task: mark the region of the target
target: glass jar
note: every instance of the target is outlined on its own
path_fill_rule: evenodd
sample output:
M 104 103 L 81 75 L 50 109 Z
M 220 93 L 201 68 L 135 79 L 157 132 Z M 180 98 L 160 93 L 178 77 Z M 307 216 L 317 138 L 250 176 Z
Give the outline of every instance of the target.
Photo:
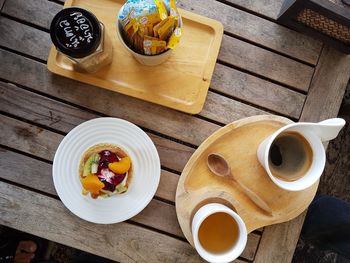
M 74 68 L 91 73 L 98 71 L 101 68 L 111 63 L 113 56 L 112 42 L 107 33 L 103 24 L 90 12 L 84 9 L 76 7 L 70 7 L 62 10 L 53 18 L 50 29 L 50 35 L 53 43 L 58 51 L 68 57 L 73 62 Z

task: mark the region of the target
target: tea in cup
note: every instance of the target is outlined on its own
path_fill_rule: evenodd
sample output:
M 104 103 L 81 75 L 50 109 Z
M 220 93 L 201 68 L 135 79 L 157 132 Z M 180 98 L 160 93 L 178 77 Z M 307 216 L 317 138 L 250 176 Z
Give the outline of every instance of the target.
M 204 259 L 210 262 L 231 262 L 239 256 L 245 248 L 247 240 L 247 231 L 244 223 L 240 216 L 231 209 L 224 205 L 217 203 L 213 203 L 202 206 L 195 214 L 192 221 L 192 233 L 195 247 L 200 256 Z
M 281 188 L 291 191 L 299 191 L 307 188 L 314 184 L 320 177 L 324 169 L 326 160 L 325 151 L 322 142 L 334 139 L 345 124 L 344 120 L 339 118 L 335 118 L 316 123 L 309 123 L 303 122 L 290 124 L 281 128 L 268 137 L 259 145 L 257 153 L 259 161 L 275 184 Z

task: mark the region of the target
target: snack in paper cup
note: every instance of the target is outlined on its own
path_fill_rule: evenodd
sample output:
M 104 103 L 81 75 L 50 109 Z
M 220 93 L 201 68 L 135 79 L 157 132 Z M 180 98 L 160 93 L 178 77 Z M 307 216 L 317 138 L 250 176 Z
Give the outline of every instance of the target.
M 175 0 L 128 0 L 123 6 L 118 16 L 118 22 L 121 25 L 123 38 L 128 47 L 139 54 L 144 55 L 158 55 L 170 49 L 174 49 L 180 41 L 182 33 L 181 20 L 177 9 Z

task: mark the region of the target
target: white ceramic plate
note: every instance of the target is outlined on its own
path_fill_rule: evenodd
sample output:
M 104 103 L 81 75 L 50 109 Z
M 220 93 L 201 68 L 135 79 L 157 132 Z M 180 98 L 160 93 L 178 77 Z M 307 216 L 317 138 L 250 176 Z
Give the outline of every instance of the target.
M 96 223 L 105 224 L 117 223 L 128 219 L 134 216 L 144 209 L 153 197 L 158 187 L 160 176 L 160 161 L 156 148 L 148 135 L 135 125 L 125 120 L 114 118 L 98 118 L 83 123 L 76 127 L 67 134 L 60 144 L 55 155 L 53 165 L 53 179 L 56 190 L 60 198 L 64 204 L 72 213 L 85 220 Z M 106 198 L 100 197 L 96 199 L 92 199 L 90 195 L 82 196 L 82 186 L 80 181 L 78 172 L 80 159 L 86 150 L 92 146 L 100 143 L 111 143 L 119 146 L 126 151 L 132 160 L 133 170 L 132 180 L 126 193 Z

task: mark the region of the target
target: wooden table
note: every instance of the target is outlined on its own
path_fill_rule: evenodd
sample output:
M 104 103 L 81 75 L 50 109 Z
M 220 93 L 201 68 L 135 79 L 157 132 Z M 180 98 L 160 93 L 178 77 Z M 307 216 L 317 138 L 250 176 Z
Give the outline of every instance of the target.
M 194 116 L 50 74 L 46 67 L 46 61 L 51 43 L 48 32 L 51 19 L 62 7 L 62 0 L 0 0 L 0 109 L 1 113 L 0 160 L 0 223 L 30 233 L 89 252 L 123 262 L 141 261 L 152 262 L 196 262 L 200 260 L 194 249 L 186 242 L 177 221 L 174 204 L 175 191 L 179 176 L 188 159 L 201 142 L 221 126 L 244 117 L 262 114 L 276 114 L 288 117 L 293 120 L 316 121 L 336 116 L 350 75 L 350 58 L 304 35 L 299 34 L 275 23 L 282 0 L 236 0 L 214 1 L 179 0 L 180 7 L 220 21 L 224 24 L 225 33 L 204 109 Z M 105 226 L 88 223 L 71 214 L 60 201 L 54 189 L 51 170 L 54 153 L 64 135 L 77 125 L 87 120 L 102 116 L 112 116 L 125 119 L 138 125 L 149 134 L 158 149 L 162 166 L 161 181 L 156 195 L 149 205 L 137 216 L 123 223 Z M 295 220 L 256 231 L 249 235 L 247 247 L 237 262 L 291 262 L 304 218 L 302 214 Z

